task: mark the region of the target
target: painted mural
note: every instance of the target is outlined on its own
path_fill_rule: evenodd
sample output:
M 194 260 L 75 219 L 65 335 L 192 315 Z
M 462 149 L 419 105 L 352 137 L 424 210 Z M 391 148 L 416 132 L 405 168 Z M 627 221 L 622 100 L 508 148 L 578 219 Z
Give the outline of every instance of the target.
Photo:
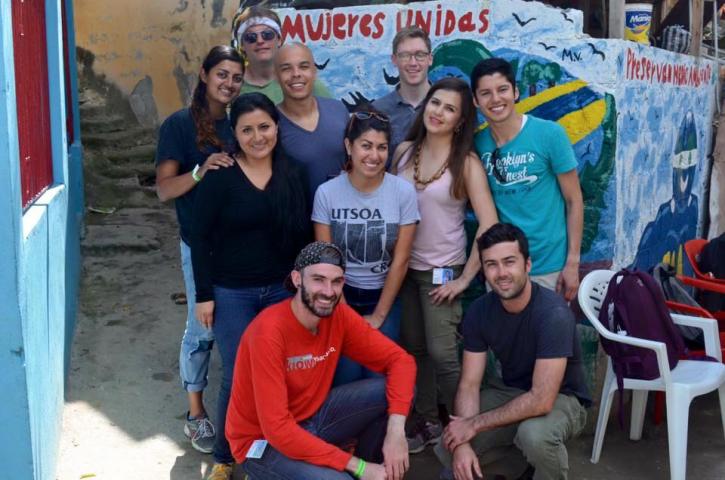
M 706 151 L 709 152 L 714 89 L 713 65 L 707 61 L 695 66 L 695 59 L 622 41 L 593 39 L 582 34 L 582 13 L 575 10 L 564 10 L 520 0 L 449 1 L 350 7 L 325 10 L 280 9 L 285 41 L 302 41 L 312 48 L 323 81 L 350 108 L 383 95 L 397 84 L 397 72 L 390 59 L 392 38 L 401 27 L 415 24 L 429 31 L 433 45 L 434 62 L 429 75 L 432 81 L 448 75 L 466 79 L 477 61 L 493 56 L 504 57 L 515 65 L 520 93 L 519 111 L 558 122 L 566 130 L 578 160 L 578 170 L 585 201 L 585 220 L 582 254 L 583 264 L 648 267 L 664 259 L 680 265 L 682 243 L 697 234 Z M 479 128 L 488 128 L 483 117 Z
M 398 82 L 397 72 L 390 59 L 392 38 L 398 29 L 413 23 L 429 30 L 435 48 L 431 79 L 452 75 L 466 78 L 477 60 L 493 55 L 503 56 L 516 64 L 521 99 L 520 110 L 559 122 L 568 134 L 578 158 L 578 170 L 585 199 L 585 219 L 582 261 L 590 264 L 619 267 L 632 264 L 645 268 L 661 258 L 680 264 L 680 247 L 687 239 L 698 234 L 704 211 L 704 184 L 711 143 L 716 73 L 712 62 L 619 40 L 593 39 L 583 34 L 581 11 L 556 9 L 535 1 L 513 0 L 456 0 L 398 3 L 382 0 L 331 2 L 323 0 L 266 0 L 270 6 L 292 6 L 277 10 L 283 16 L 285 41 L 303 41 L 313 49 L 323 82 L 350 107 L 385 94 Z M 84 0 L 76 0 L 79 45 L 95 55 L 94 71 L 129 95 L 149 76 L 149 94 L 143 99 L 156 104 L 160 120 L 186 103 L 202 57 L 212 44 L 229 42 L 229 24 L 239 2 L 179 2 L 175 0 L 158 0 L 151 9 L 140 0 L 110 5 Z M 678 163 L 685 144 L 695 164 Z M 344 5 L 365 4 L 329 10 L 308 8 L 323 5 Z M 678 141 L 681 129 L 697 142 Z M 667 246 L 658 247 L 662 238 L 669 238 Z
M 639 268 L 646 269 L 662 261 L 672 264 L 681 272 L 686 268 L 683 251 L 683 242 L 698 236 L 703 209 L 703 191 L 707 166 L 707 157 L 711 148 L 714 83 L 714 66 L 709 62 L 697 62 L 690 57 L 670 54 L 656 49 L 640 48 L 632 44 L 623 51 L 619 72 L 625 81 L 618 95 L 621 115 L 619 128 L 620 139 L 617 157 L 621 173 L 618 189 L 618 199 L 624 207 L 618 219 L 622 246 L 621 258 Z

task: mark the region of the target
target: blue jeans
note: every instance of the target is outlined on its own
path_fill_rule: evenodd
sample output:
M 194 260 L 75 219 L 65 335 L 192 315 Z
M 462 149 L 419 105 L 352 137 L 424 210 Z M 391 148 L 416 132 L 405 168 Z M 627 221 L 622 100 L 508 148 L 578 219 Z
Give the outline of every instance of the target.
M 351 444 L 356 441 L 355 455 L 368 461 L 378 463 L 382 462 L 382 447 L 387 427 L 387 404 L 384 379 L 367 379 L 331 389 L 326 401 L 312 417 L 300 423 L 301 427 L 325 441 L 338 446 Z M 261 459 L 246 459 L 242 466 L 250 480 L 350 480 L 354 478 L 347 473 L 288 458 L 268 444 Z
M 344 288 L 345 300 L 353 309 L 361 315 L 367 315 L 373 312 L 379 300 L 382 289 L 367 290 L 345 285 Z M 367 369 L 345 356 L 341 356 L 333 380 L 333 386 L 338 386 L 362 379 L 380 377 L 380 375 Z M 401 302 L 396 299 L 379 331 L 389 338 L 397 343 L 400 336 Z
M 222 376 L 217 406 L 216 431 L 216 437 L 213 454 L 216 463 L 234 463 L 228 442 L 225 436 L 225 423 L 233 376 L 233 372 L 237 350 L 243 333 L 248 325 L 264 308 L 277 303 L 291 296 L 290 292 L 283 287 L 282 283 L 277 283 L 261 287 L 229 288 L 214 286 L 214 319 L 213 328 L 222 362 Z
M 208 329 L 201 325 L 195 317 L 195 287 L 190 248 L 182 239 L 180 246 L 181 263 L 187 300 L 187 311 L 186 326 L 181 342 L 179 362 L 180 375 L 183 388 L 188 392 L 197 392 L 202 391 L 207 387 L 208 368 L 214 341 L 214 335 L 211 329 Z

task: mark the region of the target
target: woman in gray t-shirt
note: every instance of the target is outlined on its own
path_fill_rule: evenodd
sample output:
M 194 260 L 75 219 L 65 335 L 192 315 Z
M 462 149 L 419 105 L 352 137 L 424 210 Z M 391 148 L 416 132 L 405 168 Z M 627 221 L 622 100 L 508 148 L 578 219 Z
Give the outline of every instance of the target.
M 349 118 L 344 142 L 348 157 L 344 173 L 320 185 L 315 195 L 312 218 L 316 239 L 333 242 L 345 252 L 347 261 L 344 292 L 346 301 L 373 326 L 397 342 L 400 325 L 400 306 L 396 298 L 406 272 L 419 215 L 415 190 L 411 184 L 400 178 L 385 172 L 390 134 L 390 124 L 387 116 L 372 109 L 354 112 Z M 334 384 L 339 385 L 367 377 L 370 373 L 357 364 L 344 357 L 338 366 Z

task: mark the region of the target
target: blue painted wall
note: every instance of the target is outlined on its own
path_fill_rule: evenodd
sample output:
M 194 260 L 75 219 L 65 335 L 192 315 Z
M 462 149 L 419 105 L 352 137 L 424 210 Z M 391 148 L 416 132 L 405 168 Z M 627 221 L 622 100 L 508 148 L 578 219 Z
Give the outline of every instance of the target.
M 0 2 L 0 130 L 8 134 L 0 136 L 0 168 L 5 173 L 0 180 L 0 276 L 0 369 L 0 391 L 4 392 L 4 407 L 0 413 L 6 439 L 0 452 L 1 478 L 47 480 L 54 479 L 64 395 L 64 380 L 75 321 L 80 267 L 79 235 L 83 210 L 81 156 L 75 71 L 71 75 L 72 97 L 76 136 L 74 144 L 68 146 L 65 123 L 65 97 L 61 1 L 46 0 L 50 117 L 52 145 L 53 185 L 24 211 L 21 206 L 19 161 L 15 97 L 29 93 L 15 90 L 10 2 Z M 68 1 L 67 10 L 68 29 L 73 30 L 72 6 Z M 73 34 L 68 36 L 70 52 L 74 52 Z M 75 66 L 75 59 L 71 58 L 70 65 Z

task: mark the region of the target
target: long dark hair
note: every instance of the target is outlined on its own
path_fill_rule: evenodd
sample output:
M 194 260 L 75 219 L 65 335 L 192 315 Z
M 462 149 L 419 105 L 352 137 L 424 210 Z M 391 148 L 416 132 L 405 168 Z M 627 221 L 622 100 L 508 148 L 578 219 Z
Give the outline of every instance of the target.
M 412 149 L 412 153 L 418 151 L 426 137 L 427 131 L 424 122 L 425 109 L 428 103 L 437 90 L 443 90 L 456 92 L 460 95 L 461 113 L 461 124 L 454 130 L 450 152 L 447 162 L 452 178 L 450 194 L 457 199 L 462 199 L 466 197 L 464 171 L 466 159 L 473 149 L 473 141 L 476 124 L 476 114 L 469 85 L 462 80 L 454 77 L 445 77 L 432 85 L 423 102 L 423 106 L 418 113 L 404 140 L 412 142 L 408 150 Z M 402 155 L 395 167 L 396 171 L 400 168 Z M 408 169 L 413 163 L 409 161 L 404 167 Z
M 278 138 L 273 151 L 272 168 L 272 176 L 266 189 L 269 193 L 274 215 L 270 225 L 280 241 L 283 252 L 294 255 L 305 245 L 311 235 L 310 224 L 310 213 L 307 198 L 307 187 L 308 183 L 302 168 L 287 156 Z M 230 123 L 234 131 L 238 121 L 241 116 L 257 110 L 261 110 L 269 115 L 277 126 L 279 125 L 279 114 L 272 101 L 264 94 L 256 92 L 241 95 L 233 101 L 230 112 Z M 243 155 L 241 148 L 237 143 L 237 150 Z
M 199 149 L 209 146 L 221 149 L 222 145 L 216 133 L 214 120 L 211 115 L 206 97 L 207 85 L 199 76 L 197 83 L 192 96 L 192 100 L 190 108 L 192 118 L 194 122 L 197 132 L 196 142 Z M 244 71 L 244 64 L 240 54 L 230 46 L 220 45 L 212 48 L 206 56 L 202 64 L 203 71 L 208 75 L 211 69 L 223 61 L 228 60 L 234 62 L 239 63 Z

